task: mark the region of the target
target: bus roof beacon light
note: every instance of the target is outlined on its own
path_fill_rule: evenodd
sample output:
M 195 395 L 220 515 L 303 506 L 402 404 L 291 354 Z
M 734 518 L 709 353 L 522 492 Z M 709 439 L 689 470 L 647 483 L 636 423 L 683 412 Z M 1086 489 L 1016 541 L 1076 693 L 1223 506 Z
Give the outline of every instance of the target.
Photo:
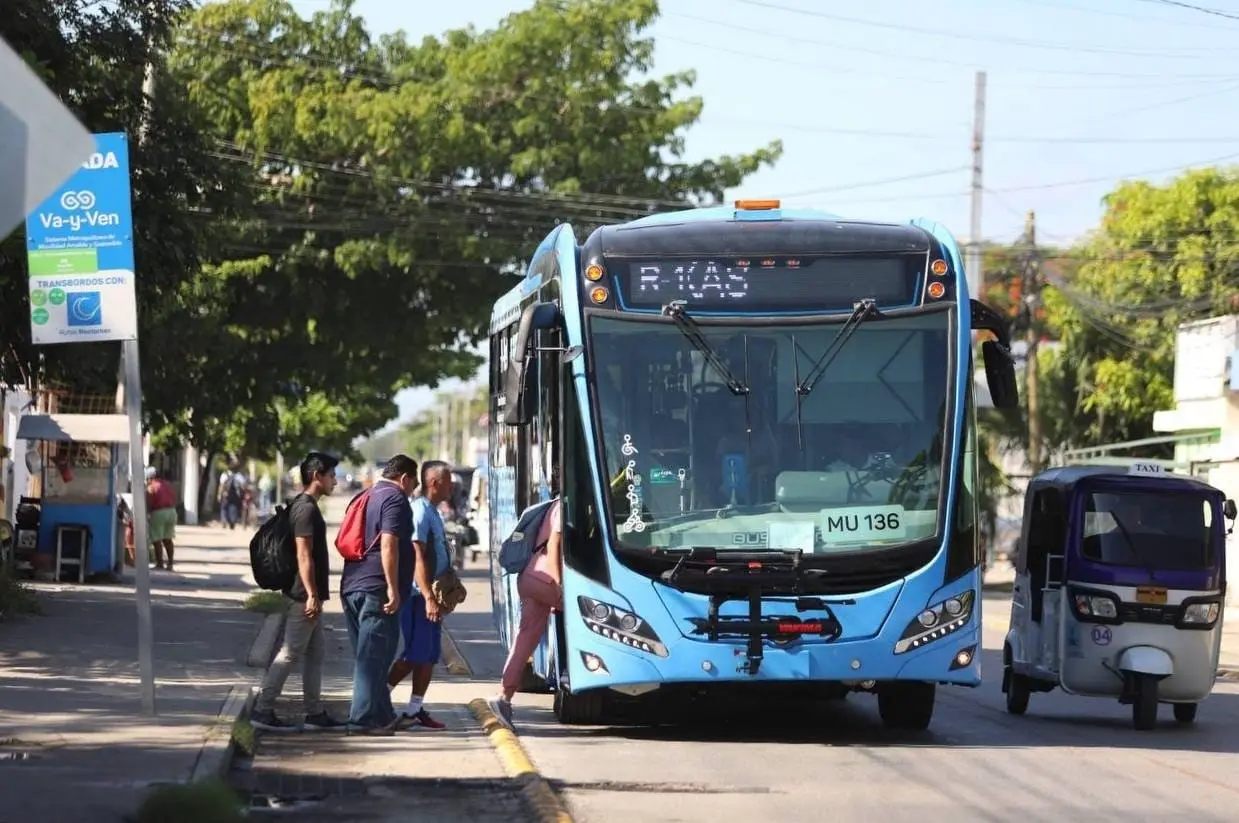
M 609 293 L 607 289 L 601 286 L 597 286 L 590 290 L 591 301 L 596 304 L 603 304 L 609 299 Z
M 927 292 L 930 298 L 937 299 L 941 298 L 945 293 L 945 286 L 940 281 L 934 281 L 929 284 L 927 288 Z
M 778 200 L 769 199 L 765 200 L 735 200 L 735 208 L 734 217 L 736 221 L 776 221 L 781 219 L 780 208 L 782 203 Z
M 584 277 L 591 282 L 596 282 L 602 278 L 604 272 L 601 266 L 597 264 L 591 264 L 585 268 Z
M 946 261 L 942 259 L 935 259 L 931 264 L 931 273 L 936 276 L 942 276 L 946 274 L 948 270 L 948 265 Z

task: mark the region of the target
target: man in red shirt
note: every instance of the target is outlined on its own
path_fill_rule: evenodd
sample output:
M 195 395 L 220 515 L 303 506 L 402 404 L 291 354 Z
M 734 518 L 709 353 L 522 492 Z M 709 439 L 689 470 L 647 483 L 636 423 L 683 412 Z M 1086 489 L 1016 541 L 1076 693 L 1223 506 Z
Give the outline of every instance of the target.
M 165 550 L 167 559 L 166 567 L 168 571 L 173 571 L 173 557 L 175 530 L 177 519 L 175 490 L 169 482 L 159 476 L 157 471 L 153 467 L 146 469 L 146 489 L 149 524 L 149 541 L 154 548 L 157 568 L 164 568 L 164 556 Z

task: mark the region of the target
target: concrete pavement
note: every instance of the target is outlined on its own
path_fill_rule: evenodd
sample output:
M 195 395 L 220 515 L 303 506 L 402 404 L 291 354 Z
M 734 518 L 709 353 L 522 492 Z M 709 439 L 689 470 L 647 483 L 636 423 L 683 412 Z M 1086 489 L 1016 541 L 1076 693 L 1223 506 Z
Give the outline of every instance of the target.
M 342 733 L 258 733 L 254 757 L 237 756 L 229 782 L 252 799 L 254 810 L 279 808 L 280 818 L 298 823 L 334 823 L 338 820 L 446 823 L 514 823 L 529 819 L 529 807 L 521 798 L 521 784 L 507 778 L 494 751 L 467 706 L 472 699 L 492 694 L 466 674 L 454 674 L 451 653 L 445 649 L 445 661 L 439 666 L 427 696 L 426 709 L 449 726 L 445 731 L 406 731 L 389 738 L 348 737 Z M 332 599 L 326 604 L 325 615 L 328 642 L 324 689 L 329 711 L 339 719 L 347 716 L 352 684 L 352 661 L 339 598 L 338 559 L 333 555 Z M 291 674 L 276 710 L 282 717 L 302 716 L 300 671 Z M 489 593 L 484 580 L 470 579 L 468 604 L 489 604 Z M 339 494 L 326 503 L 328 523 L 337 522 L 347 499 Z M 409 698 L 408 683 L 396 688 L 394 699 L 399 710 Z M 454 614 L 447 619 L 450 627 L 457 621 Z
M 256 672 L 245 665 L 263 616 L 240 607 L 249 592 L 248 531 L 227 532 L 217 528 L 179 527 L 175 573 L 152 570 L 157 718 L 141 716 L 136 645 L 136 619 L 131 570 L 122 585 L 34 584 L 47 614 L 0 624 L 0 819 L 11 821 L 111 823 L 132 812 L 150 784 L 187 781 L 199 764 L 204 742 L 232 693 L 252 681 Z

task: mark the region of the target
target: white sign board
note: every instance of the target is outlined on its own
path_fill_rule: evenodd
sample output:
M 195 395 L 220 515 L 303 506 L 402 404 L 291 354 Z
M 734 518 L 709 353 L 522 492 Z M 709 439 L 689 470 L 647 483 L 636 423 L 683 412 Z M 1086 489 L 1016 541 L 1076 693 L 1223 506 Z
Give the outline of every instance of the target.
M 83 163 L 94 150 L 95 140 L 12 48 L 0 39 L 0 76 L 5 80 L 0 85 L 0 237 L 5 236 Z

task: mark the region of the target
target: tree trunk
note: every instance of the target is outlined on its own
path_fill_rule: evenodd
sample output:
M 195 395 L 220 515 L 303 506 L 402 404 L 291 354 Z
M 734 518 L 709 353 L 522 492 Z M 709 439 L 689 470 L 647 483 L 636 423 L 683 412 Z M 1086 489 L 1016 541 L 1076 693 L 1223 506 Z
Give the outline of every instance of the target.
M 214 460 L 216 452 L 209 449 L 205 454 L 205 460 L 200 472 L 198 498 L 199 523 L 205 523 L 208 519 L 207 499 L 210 478 L 213 472 Z

